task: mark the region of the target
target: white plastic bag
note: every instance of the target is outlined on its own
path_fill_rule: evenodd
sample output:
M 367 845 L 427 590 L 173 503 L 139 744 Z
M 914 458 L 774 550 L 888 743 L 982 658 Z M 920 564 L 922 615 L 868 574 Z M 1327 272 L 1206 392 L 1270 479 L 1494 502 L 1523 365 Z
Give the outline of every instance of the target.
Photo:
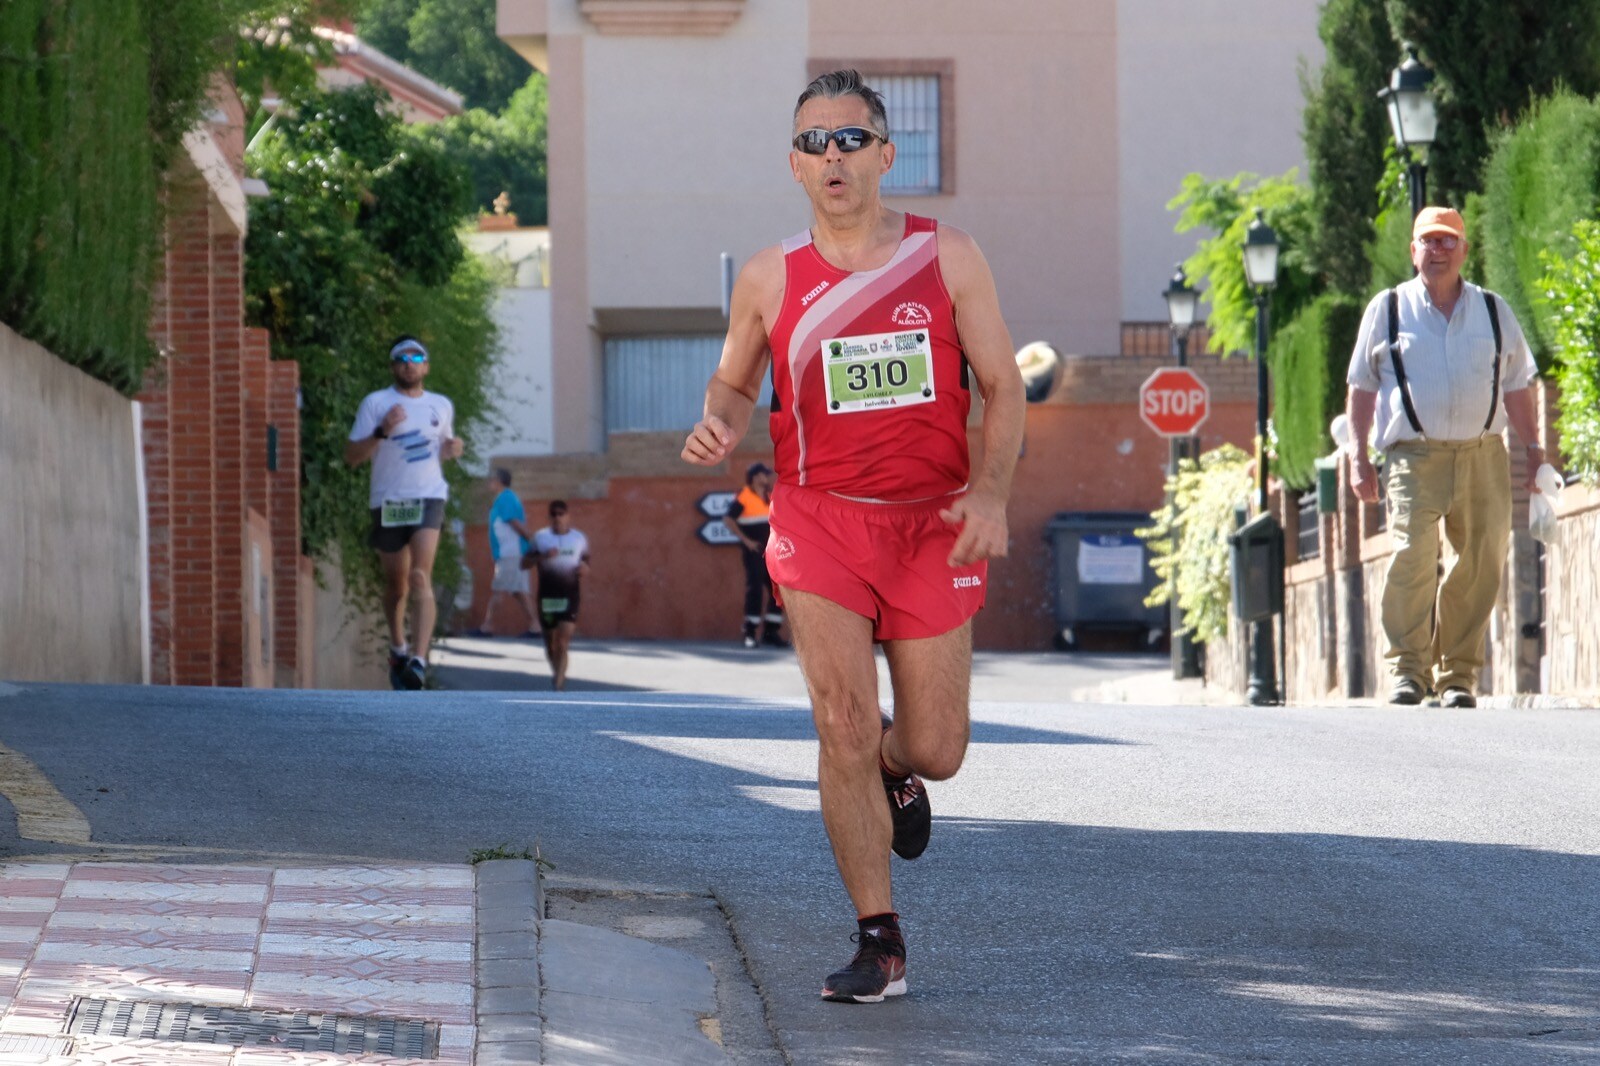
M 1562 480 L 1552 465 L 1547 463 L 1540 466 L 1535 476 L 1536 492 L 1531 494 L 1529 502 L 1529 527 L 1531 535 L 1546 546 L 1554 540 L 1557 527 L 1555 504 L 1558 500 L 1563 486 Z

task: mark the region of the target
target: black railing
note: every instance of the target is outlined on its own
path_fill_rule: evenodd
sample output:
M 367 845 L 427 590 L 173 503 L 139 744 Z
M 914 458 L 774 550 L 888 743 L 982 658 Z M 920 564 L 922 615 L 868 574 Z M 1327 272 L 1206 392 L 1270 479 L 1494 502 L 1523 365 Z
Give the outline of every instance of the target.
M 1296 559 L 1300 561 L 1318 558 L 1321 550 L 1320 535 L 1320 516 L 1317 504 L 1317 492 L 1313 489 L 1299 493 L 1297 500 Z

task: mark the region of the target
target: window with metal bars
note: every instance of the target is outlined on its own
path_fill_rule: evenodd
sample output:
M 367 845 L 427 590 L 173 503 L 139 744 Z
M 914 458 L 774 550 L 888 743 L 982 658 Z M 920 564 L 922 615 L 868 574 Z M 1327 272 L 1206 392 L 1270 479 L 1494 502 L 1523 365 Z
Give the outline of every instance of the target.
M 707 384 L 720 359 L 724 338 L 712 335 L 657 335 L 607 338 L 604 343 L 605 403 L 606 428 L 608 432 L 652 431 L 689 428 L 701 418 Z M 763 384 L 759 405 L 770 404 L 770 374 Z
M 879 187 L 886 194 L 914 195 L 933 194 L 942 192 L 941 154 L 941 80 L 938 74 L 867 76 L 868 83 L 883 96 L 888 119 L 890 140 L 896 145 L 896 160 Z

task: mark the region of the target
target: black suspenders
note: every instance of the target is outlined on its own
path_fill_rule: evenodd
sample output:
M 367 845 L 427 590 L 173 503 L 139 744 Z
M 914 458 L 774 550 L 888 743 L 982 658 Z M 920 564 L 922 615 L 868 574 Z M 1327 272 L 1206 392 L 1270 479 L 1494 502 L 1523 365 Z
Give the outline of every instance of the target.
M 1387 303 L 1389 346 L 1392 363 L 1404 410 L 1412 429 L 1422 438 L 1426 435 L 1415 410 L 1399 344 L 1398 294 L 1395 289 L 1389 289 Z M 1495 351 L 1489 411 L 1482 432 L 1488 433 L 1498 408 L 1502 353 L 1502 333 L 1498 315 L 1498 298 L 1486 288 L 1483 294 L 1493 334 Z

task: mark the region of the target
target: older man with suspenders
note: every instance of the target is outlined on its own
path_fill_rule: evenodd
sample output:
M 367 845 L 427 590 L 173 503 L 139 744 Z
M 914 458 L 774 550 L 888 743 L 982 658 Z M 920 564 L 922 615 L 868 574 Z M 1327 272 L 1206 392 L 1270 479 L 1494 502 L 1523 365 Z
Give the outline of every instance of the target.
M 1356 496 L 1370 503 L 1378 499 L 1377 476 L 1366 450 L 1376 414 L 1375 446 L 1387 455 L 1386 487 L 1393 555 L 1384 585 L 1381 614 L 1389 669 L 1389 703 L 1418 704 L 1431 686 L 1446 707 L 1473 707 L 1489 617 L 1498 595 L 1511 527 L 1511 484 L 1503 431 L 1508 421 L 1527 452 L 1528 488 L 1544 458 L 1531 386 L 1537 371 L 1520 325 L 1502 298 L 1460 277 L 1468 246 L 1462 216 L 1452 208 L 1428 207 L 1415 219 L 1411 252 L 1418 276 L 1373 298 L 1366 309 L 1348 371 L 1348 413 L 1354 450 L 1352 483 Z M 1440 522 L 1455 554 L 1439 582 Z

